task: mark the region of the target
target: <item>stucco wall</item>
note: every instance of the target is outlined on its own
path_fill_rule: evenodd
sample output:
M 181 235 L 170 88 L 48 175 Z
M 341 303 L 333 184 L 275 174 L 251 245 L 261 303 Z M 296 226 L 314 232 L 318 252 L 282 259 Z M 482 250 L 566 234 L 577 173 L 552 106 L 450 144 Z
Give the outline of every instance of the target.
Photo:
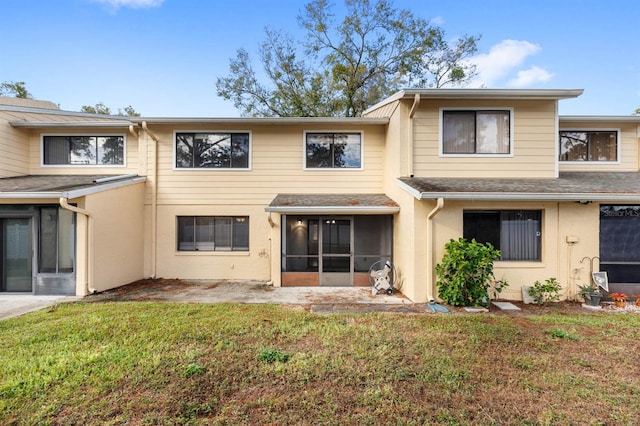
M 144 215 L 144 182 L 86 196 L 83 202 L 78 202 L 78 206 L 89 211 L 92 217 L 91 252 L 92 268 L 90 285 L 98 291 L 110 289 L 143 278 L 143 265 L 144 243 L 143 239 Z M 83 287 L 85 242 L 85 219 L 82 215 L 78 215 L 77 253 L 79 290 Z

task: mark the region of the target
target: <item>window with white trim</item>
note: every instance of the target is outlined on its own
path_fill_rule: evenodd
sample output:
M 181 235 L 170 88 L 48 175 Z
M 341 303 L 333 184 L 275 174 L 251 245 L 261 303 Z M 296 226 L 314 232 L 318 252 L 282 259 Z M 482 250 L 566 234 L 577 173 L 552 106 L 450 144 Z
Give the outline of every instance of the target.
M 618 143 L 618 132 L 614 130 L 563 130 L 559 132 L 560 148 L 560 161 L 599 162 L 610 162 L 617 161 Z
M 481 243 L 489 243 L 501 251 L 501 260 L 508 261 L 541 261 L 541 224 L 542 212 L 538 210 L 483 210 L 479 211 L 463 211 L 463 237 L 468 240 L 474 239 Z
M 310 132 L 305 134 L 305 168 L 362 168 L 362 137 L 361 133 L 326 133 Z
M 178 240 L 178 251 L 249 251 L 249 216 L 177 216 Z
M 442 154 L 479 154 L 510 154 L 511 148 L 511 111 L 507 110 L 442 110 Z
M 105 136 L 89 135 L 51 135 L 47 136 L 43 136 L 43 165 L 80 165 L 85 166 L 124 165 L 124 136 L 120 135 Z
M 249 169 L 250 134 L 246 132 L 234 132 L 206 133 L 176 133 L 175 158 L 175 168 L 205 168 L 228 169 Z

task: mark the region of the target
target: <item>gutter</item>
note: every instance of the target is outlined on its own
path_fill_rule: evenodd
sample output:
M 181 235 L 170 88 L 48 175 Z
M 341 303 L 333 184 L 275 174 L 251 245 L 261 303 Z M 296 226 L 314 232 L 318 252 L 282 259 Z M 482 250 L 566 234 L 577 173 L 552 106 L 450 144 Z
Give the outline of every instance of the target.
M 444 198 L 438 198 L 436 206 L 431 210 L 427 216 L 427 252 L 428 250 L 427 259 L 427 299 L 428 303 L 434 303 L 433 292 L 433 261 L 434 252 L 433 245 L 433 219 L 444 207 Z
M 106 181 L 98 179 L 93 183 L 109 182 L 109 183 L 67 191 L 47 191 L 25 192 L 0 192 L 0 199 L 49 199 L 62 198 L 73 199 L 97 193 L 146 181 L 146 177 L 134 175 L 125 175 L 125 177 L 119 176 L 115 176 L 111 178 L 104 178 Z
M 59 201 L 60 206 L 65 209 L 82 215 L 86 217 L 85 251 L 85 268 L 84 285 L 86 294 L 92 294 L 98 291 L 92 286 L 93 282 L 93 266 L 92 259 L 93 253 L 92 249 L 93 235 L 93 221 L 90 212 L 84 209 L 68 204 L 68 198 L 60 196 Z
M 153 176 L 153 184 L 151 198 L 152 198 L 151 207 L 151 266 L 151 278 L 156 278 L 157 270 L 157 216 L 158 172 L 158 147 L 159 141 L 157 136 L 147 127 L 147 121 L 142 121 L 141 125 L 146 133 L 154 142 L 154 160 L 152 176 Z

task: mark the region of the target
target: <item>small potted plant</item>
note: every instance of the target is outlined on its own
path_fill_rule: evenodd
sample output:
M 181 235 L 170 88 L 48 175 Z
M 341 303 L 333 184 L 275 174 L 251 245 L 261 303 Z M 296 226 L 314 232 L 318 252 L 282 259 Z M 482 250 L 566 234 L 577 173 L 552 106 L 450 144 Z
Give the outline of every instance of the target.
M 587 285 L 579 285 L 579 292 L 580 296 L 584 299 L 586 304 L 590 306 L 599 306 L 602 296 L 597 286 L 593 284 Z
M 613 293 L 608 296 L 615 302 L 616 307 L 623 308 L 625 307 L 625 302 L 628 298 L 627 294 L 621 293 Z

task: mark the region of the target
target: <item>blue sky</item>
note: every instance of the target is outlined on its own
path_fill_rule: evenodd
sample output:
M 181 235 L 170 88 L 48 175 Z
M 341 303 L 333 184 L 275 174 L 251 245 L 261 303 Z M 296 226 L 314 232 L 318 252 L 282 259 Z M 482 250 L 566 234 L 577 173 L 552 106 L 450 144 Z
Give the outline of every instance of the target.
M 239 115 L 232 104 L 216 96 L 215 80 L 228 74 L 229 61 L 240 47 L 255 55 L 266 26 L 300 34 L 296 18 L 306 2 L 289 0 L 230 0 L 0 0 L 0 81 L 23 81 L 35 98 L 53 101 L 63 109 L 77 111 L 83 106 L 103 102 L 113 110 L 131 105 L 144 116 L 234 117 Z M 462 34 L 481 35 L 478 56 L 473 59 L 479 70 L 479 78 L 470 87 L 584 89 L 584 96 L 561 102 L 560 114 L 628 115 L 640 106 L 640 0 L 498 0 L 466 1 L 395 0 L 394 5 L 440 25 L 452 39 Z

